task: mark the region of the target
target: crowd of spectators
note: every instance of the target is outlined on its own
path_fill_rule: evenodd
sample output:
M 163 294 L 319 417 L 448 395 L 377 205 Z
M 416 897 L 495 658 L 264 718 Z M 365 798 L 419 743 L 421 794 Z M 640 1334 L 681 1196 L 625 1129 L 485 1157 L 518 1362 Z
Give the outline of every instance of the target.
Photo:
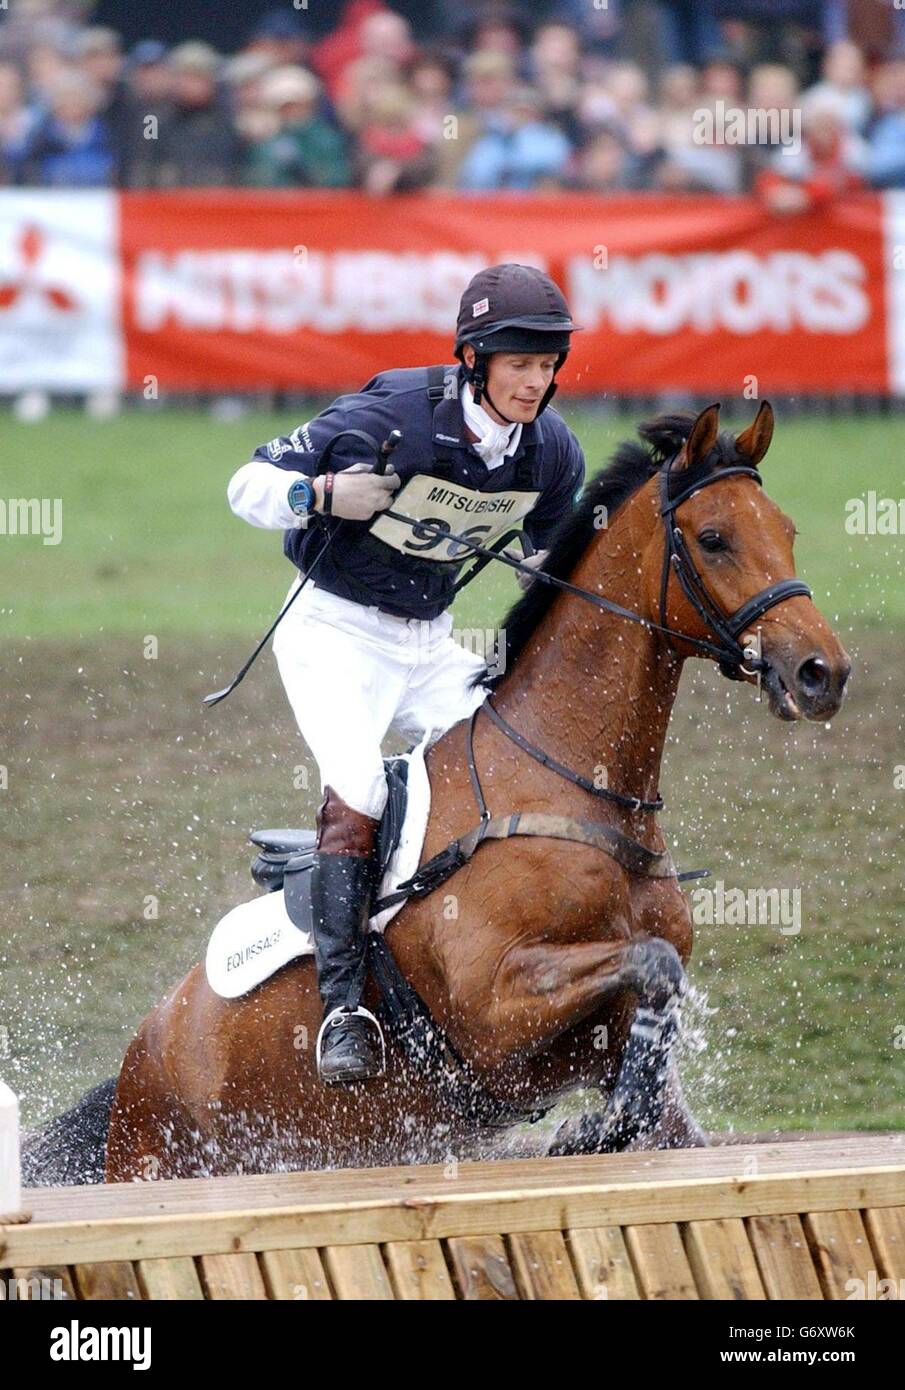
M 304 11 L 287 5 L 263 18 L 237 53 L 221 53 L 206 42 L 190 39 L 170 47 L 150 37 L 125 50 L 115 30 L 71 21 L 52 0 L 25 0 L 0 23 L 0 182 L 13 186 L 161 188 L 236 185 L 278 188 L 359 188 L 375 195 L 415 190 L 616 192 L 641 189 L 735 193 L 755 188 L 780 212 L 861 187 L 905 187 L 905 12 L 895 0 L 871 0 L 886 22 L 880 39 L 854 42 L 845 4 L 767 0 L 613 0 L 563 0 L 538 21 L 529 6 L 465 8 L 466 24 L 421 39 L 405 15 L 379 0 L 348 0 L 329 34 L 314 38 L 306 28 Z M 751 109 L 786 113 L 785 142 L 738 143 L 726 121 L 728 111 Z M 645 44 L 641 61 L 625 35 Z

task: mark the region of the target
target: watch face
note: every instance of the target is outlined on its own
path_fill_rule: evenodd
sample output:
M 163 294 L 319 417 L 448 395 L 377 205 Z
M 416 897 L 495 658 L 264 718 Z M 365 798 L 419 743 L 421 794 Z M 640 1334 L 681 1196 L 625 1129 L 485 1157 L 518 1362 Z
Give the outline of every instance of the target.
M 289 492 L 289 500 L 291 508 L 298 514 L 304 514 L 310 511 L 313 498 L 313 491 L 308 483 L 298 480 L 291 485 Z

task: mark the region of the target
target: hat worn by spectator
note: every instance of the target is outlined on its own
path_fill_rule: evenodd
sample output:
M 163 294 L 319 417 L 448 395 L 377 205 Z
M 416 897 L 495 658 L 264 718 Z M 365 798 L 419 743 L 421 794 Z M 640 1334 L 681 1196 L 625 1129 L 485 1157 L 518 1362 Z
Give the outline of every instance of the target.
M 321 84 L 313 74 L 300 67 L 284 66 L 269 73 L 262 84 L 261 91 L 261 99 L 269 105 L 276 107 L 292 104 L 305 104 L 312 103 L 320 96 Z
M 121 40 L 117 32 L 107 27 L 97 26 L 86 29 L 78 36 L 75 43 L 75 49 L 77 57 L 83 57 L 98 53 L 119 53 L 121 48 Z
M 169 63 L 172 68 L 179 71 L 192 71 L 210 74 L 216 72 L 220 61 L 219 54 L 209 45 L 200 41 L 189 41 L 179 45 L 170 52 Z
M 167 47 L 159 40 L 147 39 L 136 43 L 129 54 L 129 67 L 133 68 L 158 65 L 166 61 L 167 55 Z

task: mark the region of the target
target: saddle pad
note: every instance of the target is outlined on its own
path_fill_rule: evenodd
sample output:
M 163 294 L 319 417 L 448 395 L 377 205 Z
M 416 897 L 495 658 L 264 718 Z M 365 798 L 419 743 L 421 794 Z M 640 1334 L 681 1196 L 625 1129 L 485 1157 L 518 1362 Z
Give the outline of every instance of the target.
M 286 911 L 283 890 L 263 894 L 234 908 L 223 917 L 214 929 L 207 949 L 205 964 L 208 983 L 217 994 L 225 998 L 239 997 L 263 982 L 292 959 L 313 953 L 312 935 L 296 927 Z M 390 858 L 378 892 L 381 897 L 393 893 L 400 883 L 412 876 L 419 865 L 430 808 L 430 789 L 424 754 L 430 739 L 429 735 L 405 757 L 409 764 L 407 781 L 408 791 L 406 813 L 399 841 Z M 369 924 L 371 930 L 381 932 L 405 903 L 398 903 L 372 918 Z

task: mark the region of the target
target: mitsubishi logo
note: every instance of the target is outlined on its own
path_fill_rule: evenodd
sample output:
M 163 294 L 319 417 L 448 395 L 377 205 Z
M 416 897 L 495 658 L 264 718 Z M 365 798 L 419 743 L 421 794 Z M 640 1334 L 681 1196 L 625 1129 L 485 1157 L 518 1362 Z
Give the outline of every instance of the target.
M 39 227 L 30 225 L 24 227 L 19 237 L 18 250 L 22 269 L 20 277 L 17 281 L 0 282 L 0 310 L 11 309 L 28 295 L 40 297 L 49 307 L 62 312 L 74 312 L 78 307 L 78 303 L 68 289 L 58 284 L 49 284 L 43 281 L 37 267 L 44 253 L 45 235 Z

